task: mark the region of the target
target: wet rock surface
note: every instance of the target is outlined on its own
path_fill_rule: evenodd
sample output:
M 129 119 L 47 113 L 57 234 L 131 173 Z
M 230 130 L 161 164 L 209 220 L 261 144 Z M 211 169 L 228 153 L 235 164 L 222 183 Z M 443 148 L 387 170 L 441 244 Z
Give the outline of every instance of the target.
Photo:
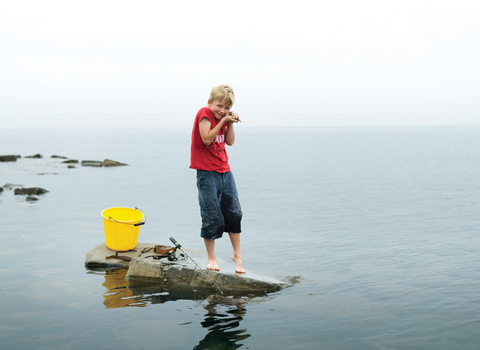
M 211 280 L 188 260 L 172 262 L 159 260 L 159 261 L 141 257 L 132 259 L 129 265 L 128 275 L 134 279 L 157 280 L 167 284 L 178 285 L 189 285 L 194 287 L 215 288 Z M 259 275 L 245 274 L 226 273 L 208 270 L 202 270 L 224 291 L 229 291 L 236 290 L 240 291 L 267 292 L 275 292 L 282 289 L 282 283 Z M 198 260 L 205 264 L 206 260 L 206 253 L 204 253 L 204 259 Z M 197 258 L 201 254 L 195 254 Z M 187 251 L 189 255 L 194 254 Z

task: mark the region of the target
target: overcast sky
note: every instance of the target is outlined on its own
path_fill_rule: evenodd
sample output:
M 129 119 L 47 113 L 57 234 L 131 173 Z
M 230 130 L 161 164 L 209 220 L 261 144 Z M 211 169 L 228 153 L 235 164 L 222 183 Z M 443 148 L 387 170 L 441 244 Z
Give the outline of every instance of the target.
M 407 0 L 401 1 L 342 0 L 332 1 L 204 1 L 87 1 L 44 1 L 0 0 L 0 117 L 2 127 L 137 127 L 190 126 L 198 109 L 206 105 L 210 90 L 220 83 L 230 84 L 237 95 L 233 111 L 240 114 L 243 126 L 253 127 L 280 126 L 417 125 L 459 125 L 480 124 L 480 1 Z

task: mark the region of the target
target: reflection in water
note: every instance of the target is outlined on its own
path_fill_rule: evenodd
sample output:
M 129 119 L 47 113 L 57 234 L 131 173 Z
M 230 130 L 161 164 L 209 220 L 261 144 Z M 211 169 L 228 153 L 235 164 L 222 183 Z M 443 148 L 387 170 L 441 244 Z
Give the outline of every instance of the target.
M 141 301 L 141 295 L 134 295 L 133 291 L 129 288 L 129 281 L 125 277 L 129 268 L 122 268 L 105 272 L 105 281 L 102 285 L 109 291 L 104 294 L 104 305 L 108 308 L 128 307 L 132 306 L 139 307 L 147 306 L 145 302 Z
M 200 341 L 198 345 L 194 347 L 194 350 L 216 350 L 237 349 L 244 345 L 237 343 L 251 336 L 246 333 L 246 329 L 239 329 L 240 323 L 246 313 L 246 309 L 241 299 L 225 299 L 232 305 L 224 305 L 219 297 L 217 301 L 210 300 L 205 307 L 207 313 L 205 316 L 205 320 L 201 323 L 203 327 L 208 329 L 209 331 L 203 340 Z M 228 309 L 224 312 L 219 312 L 224 308 Z
M 212 294 L 212 290 L 208 288 L 196 288 L 194 289 L 190 286 L 184 286 L 168 285 L 157 282 L 127 279 L 126 276 L 129 268 L 118 268 L 116 269 L 99 267 L 95 268 L 87 268 L 87 273 L 92 274 L 102 274 L 106 280 L 102 285 L 108 290 L 103 295 L 105 299 L 104 304 L 107 308 L 132 307 L 143 307 L 152 304 L 163 303 L 180 299 L 195 300 L 203 300 Z
M 205 318 L 201 325 L 209 330 L 206 336 L 195 346 L 194 350 L 217 350 L 238 349 L 244 345 L 239 342 L 251 336 L 245 329 L 240 329 L 240 323 L 246 313 L 245 303 L 259 297 L 264 297 L 266 293 L 238 293 L 234 295 L 224 296 L 213 294 L 212 289 L 204 288 L 198 288 L 194 289 L 190 286 L 167 285 L 156 282 L 127 279 L 126 275 L 129 268 L 109 269 L 96 268 L 98 269 L 89 269 L 91 273 L 100 272 L 104 273 L 105 281 L 102 285 L 108 290 L 103 295 L 105 299 L 104 304 L 106 308 L 131 307 L 144 307 L 150 304 L 163 303 L 182 299 L 203 301 L 206 312 Z

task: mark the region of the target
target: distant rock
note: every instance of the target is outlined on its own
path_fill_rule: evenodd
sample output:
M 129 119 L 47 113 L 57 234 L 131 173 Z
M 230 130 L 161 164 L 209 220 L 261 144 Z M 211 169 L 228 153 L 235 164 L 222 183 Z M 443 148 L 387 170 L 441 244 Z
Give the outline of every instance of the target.
M 4 190 L 1 186 L 0 188 L 0 192 L 1 194 Z
M 27 196 L 26 199 L 26 201 L 32 202 L 34 201 L 38 201 L 39 198 L 35 196 Z
M 17 188 L 14 190 L 14 194 L 17 195 L 39 195 L 44 194 L 50 192 L 42 188 L 36 187 L 34 188 Z
M 113 160 L 107 159 L 106 158 L 103 162 L 103 166 L 107 167 L 118 166 L 127 166 L 127 164 L 121 163 Z
M 52 155 L 51 158 L 66 159 L 68 159 L 68 157 L 60 156 L 56 155 Z
M 39 159 L 44 157 L 40 154 L 36 154 L 31 156 L 27 156 L 24 158 L 32 158 Z
M 63 161 L 62 163 L 72 164 L 76 164 L 80 162 L 79 161 L 74 159 L 70 159 L 70 160 Z
M 81 162 L 82 167 L 83 166 L 98 167 L 102 167 L 103 165 L 104 164 L 100 161 L 85 160 Z
M 0 157 L 0 162 L 13 162 L 17 161 L 18 158 L 21 158 L 21 156 L 17 155 L 3 155 L 1 156 Z
M 3 187 L 3 189 L 8 190 L 12 190 L 14 188 L 24 186 L 20 184 L 16 184 L 6 183 Z
M 67 168 L 72 169 L 76 169 L 76 167 L 72 165 L 69 164 L 67 167 Z

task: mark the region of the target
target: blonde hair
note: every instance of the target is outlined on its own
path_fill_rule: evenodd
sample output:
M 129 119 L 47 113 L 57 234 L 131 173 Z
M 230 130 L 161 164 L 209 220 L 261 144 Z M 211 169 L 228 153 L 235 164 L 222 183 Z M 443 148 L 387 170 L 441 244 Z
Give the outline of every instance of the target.
M 235 99 L 235 95 L 232 88 L 230 86 L 226 85 L 220 85 L 215 87 L 211 90 L 210 97 L 210 102 L 212 102 L 216 100 L 221 102 L 225 101 L 226 104 L 230 105 L 230 107 L 234 105 Z

